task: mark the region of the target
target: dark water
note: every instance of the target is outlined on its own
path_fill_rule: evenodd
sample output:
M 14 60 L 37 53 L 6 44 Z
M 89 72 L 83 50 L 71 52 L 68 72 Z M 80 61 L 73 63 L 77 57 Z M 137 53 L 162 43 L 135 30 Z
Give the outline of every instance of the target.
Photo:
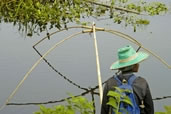
M 45 35 L 44 33 L 40 36 L 36 36 L 36 35 L 32 38 L 23 38 L 18 32 L 16 28 L 14 28 L 9 24 L 1 24 L 0 37 L 0 106 L 2 106 L 5 101 L 34 63 L 38 60 L 40 56 L 33 50 L 32 46 L 38 41 Z M 83 87 L 93 87 L 98 84 L 97 79 L 96 69 L 95 54 L 92 35 L 87 34 L 83 34 L 65 42 L 65 43 L 58 47 L 53 51 L 46 57 L 53 66 L 64 75 L 76 83 Z M 25 81 L 23 85 L 19 89 L 14 97 L 10 102 L 15 102 L 19 103 L 28 102 L 41 102 L 53 100 L 57 100 L 63 98 L 68 97 L 67 93 L 71 93 L 74 95 L 80 94 L 83 91 L 69 83 L 57 74 L 42 60 L 40 63 L 33 71 Z M 149 26 L 139 29 L 135 34 L 131 28 L 126 28 L 115 25 L 108 21 L 95 22 L 98 27 L 104 27 L 120 31 L 130 35 L 143 44 L 144 46 L 163 58 L 167 63 L 171 65 L 171 21 L 171 15 L 167 15 L 162 17 L 156 17 L 150 18 L 151 22 Z M 153 97 L 153 98 L 171 95 L 171 82 L 170 84 L 171 76 L 171 71 L 151 55 L 150 58 L 142 63 L 138 75 L 142 76 L 147 79 L 149 83 Z M 132 45 L 135 49 L 137 46 L 128 41 L 121 38 L 108 33 L 101 32 L 97 32 L 97 36 L 99 51 L 101 70 L 102 80 L 104 81 L 113 75 L 114 71 L 109 70 L 110 65 L 117 59 L 116 56 L 117 49 L 128 44 Z M 47 40 L 43 43 L 36 47 L 43 53 L 44 53 L 57 42 L 71 34 L 75 33 L 83 29 L 73 29 L 73 30 L 62 32 L 51 37 L 51 40 Z M 1 110 L 0 114 L 30 114 L 35 111 L 40 107 L 37 106 L 8 106 Z M 165 99 L 167 100 L 154 101 L 155 105 L 155 110 L 158 111 L 163 110 L 162 105 L 171 105 L 171 99 Z M 99 97 L 96 97 L 97 114 L 99 112 Z M 90 98 L 90 95 L 87 95 L 87 98 Z M 57 105 L 56 103 L 51 105 Z M 109 25 L 104 24 L 108 23 Z

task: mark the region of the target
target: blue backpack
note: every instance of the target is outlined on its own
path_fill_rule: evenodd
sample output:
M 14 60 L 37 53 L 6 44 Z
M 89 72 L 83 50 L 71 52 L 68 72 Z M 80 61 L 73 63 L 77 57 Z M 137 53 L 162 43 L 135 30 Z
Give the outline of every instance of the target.
M 115 77 L 114 75 L 114 78 L 117 82 L 118 86 L 120 89 L 129 90 L 129 92 L 126 92 L 122 93 L 122 95 L 127 96 L 128 96 L 130 100 L 132 105 L 127 104 L 124 102 L 120 102 L 119 112 L 122 114 L 140 114 L 140 109 L 136 102 L 136 101 L 133 91 L 132 85 L 134 81 L 136 78 L 136 76 L 134 75 L 132 75 L 127 82 L 125 79 L 125 82 L 121 82 L 116 75 Z M 122 98 L 120 98 L 121 100 L 119 101 L 122 101 Z M 115 114 L 113 111 L 112 114 Z

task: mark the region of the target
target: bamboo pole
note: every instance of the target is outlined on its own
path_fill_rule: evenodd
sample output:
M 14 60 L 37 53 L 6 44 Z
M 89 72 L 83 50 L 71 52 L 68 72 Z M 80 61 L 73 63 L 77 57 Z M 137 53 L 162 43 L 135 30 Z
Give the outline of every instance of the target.
M 91 26 L 93 26 L 93 30 L 94 42 L 96 57 L 96 64 L 97 68 L 98 82 L 99 86 L 100 100 L 101 105 L 102 103 L 103 93 L 102 84 L 101 77 L 100 66 L 99 57 L 97 44 L 96 35 L 96 29 L 95 31 L 96 27 L 95 29 L 95 24 L 93 21 L 93 25 Z

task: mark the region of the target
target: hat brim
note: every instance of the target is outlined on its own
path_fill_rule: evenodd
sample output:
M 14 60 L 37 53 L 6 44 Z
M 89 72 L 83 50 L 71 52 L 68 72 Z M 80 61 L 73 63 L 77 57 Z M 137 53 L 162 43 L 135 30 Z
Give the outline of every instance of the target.
M 148 58 L 149 55 L 146 53 L 142 52 L 138 52 L 137 54 L 138 56 L 133 60 L 129 61 L 125 63 L 121 63 L 118 61 L 115 62 L 111 65 L 110 69 L 112 70 L 116 70 L 120 68 L 122 68 L 133 65 L 139 63 Z

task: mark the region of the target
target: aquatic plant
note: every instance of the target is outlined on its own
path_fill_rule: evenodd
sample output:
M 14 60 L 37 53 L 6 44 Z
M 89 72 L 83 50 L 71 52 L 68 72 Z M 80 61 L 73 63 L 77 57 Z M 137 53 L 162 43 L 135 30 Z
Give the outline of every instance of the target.
M 108 92 L 107 96 L 109 97 L 109 102 L 108 100 L 107 105 L 111 106 L 113 110 L 115 113 L 116 114 L 121 114 L 119 111 L 120 103 L 123 102 L 126 104 L 131 105 L 132 107 L 132 103 L 129 97 L 123 94 L 123 93 L 127 92 L 125 93 L 130 93 L 131 91 L 126 89 L 122 89 L 118 87 L 113 87 L 119 92 L 113 91 L 112 90 Z
M 171 114 L 171 106 L 164 106 L 164 107 L 166 111 L 167 112 L 155 112 L 155 114 Z
M 73 22 L 71 23 L 84 24 L 82 25 L 89 23 L 86 21 L 84 22 L 79 20 L 81 19 L 89 17 L 93 17 L 100 20 L 102 18 L 108 18 L 112 19 L 114 23 L 120 24 L 124 24 L 126 26 L 130 25 L 133 26 L 135 32 L 136 28 L 142 25 L 147 25 L 151 22 L 143 17 L 148 15 L 152 16 L 161 14 L 167 11 L 168 10 L 165 4 L 158 2 L 146 2 L 142 0 L 137 0 L 137 2 L 129 0 L 111 0 L 107 2 L 103 2 L 98 0 L 0 0 L 0 23 L 2 22 L 9 23 L 13 23 L 13 25 L 18 27 L 18 30 L 24 32 L 26 35 L 31 36 L 35 33 L 39 34 L 40 32 L 45 31 L 46 31 L 55 27 L 56 28 L 60 29 L 65 27 L 66 29 L 68 23 Z
M 42 105 L 40 105 L 40 110 L 36 112 L 33 113 L 36 114 L 94 114 L 94 111 L 93 102 L 89 102 L 86 98 L 81 96 L 77 97 L 73 97 L 73 95 L 71 99 L 66 99 L 67 103 L 66 105 L 58 105 L 51 108 L 48 108 Z

